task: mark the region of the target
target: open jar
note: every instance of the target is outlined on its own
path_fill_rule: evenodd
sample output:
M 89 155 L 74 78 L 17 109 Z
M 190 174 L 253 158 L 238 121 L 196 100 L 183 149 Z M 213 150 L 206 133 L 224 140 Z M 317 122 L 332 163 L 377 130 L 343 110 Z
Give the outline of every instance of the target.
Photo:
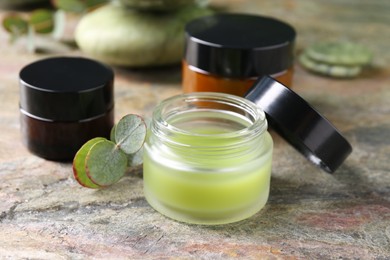
M 246 14 L 218 14 L 199 18 L 187 23 L 185 30 L 185 47 L 182 70 L 183 86 L 184 92 L 206 91 L 227 93 L 242 96 L 246 93 L 258 78 L 268 74 L 286 86 L 291 87 L 293 74 L 293 58 L 296 33 L 293 27 L 282 21 L 273 18 Z
M 229 94 L 213 92 L 195 92 L 172 97 L 162 102 L 155 108 L 144 148 L 144 193 L 149 204 L 159 212 L 171 218 L 184 222 L 202 224 L 225 224 L 245 219 L 255 214 L 266 204 L 269 193 L 273 144 L 271 137 L 267 131 L 268 122 L 272 128 L 311 162 L 326 172 L 332 173 L 340 166 L 352 151 L 351 145 L 330 122 L 301 97 L 283 84 L 268 76 L 262 76 L 253 86 L 244 98 Z
M 173 219 L 189 223 L 206 224 L 221 224 L 239 221 L 254 215 L 266 204 L 269 194 L 273 141 L 267 130 L 267 123 L 264 112 L 250 101 L 240 97 L 221 93 L 202 93 L 201 92 L 176 96 L 168 99 L 159 104 L 154 111 L 153 118 L 144 147 L 144 190 L 145 196 L 150 205 L 161 213 Z

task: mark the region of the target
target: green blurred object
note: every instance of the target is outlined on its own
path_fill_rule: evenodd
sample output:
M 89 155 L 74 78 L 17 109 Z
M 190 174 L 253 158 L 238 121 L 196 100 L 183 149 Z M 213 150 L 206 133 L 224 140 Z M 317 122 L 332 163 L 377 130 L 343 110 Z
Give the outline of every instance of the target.
M 369 64 L 372 59 L 372 54 L 370 50 L 364 46 L 356 43 L 344 41 L 338 42 L 322 42 L 314 44 L 306 48 L 302 54 L 300 55 L 298 60 L 303 67 L 308 70 L 319 74 L 337 78 L 352 78 L 358 76 L 362 71 L 364 66 Z
M 22 15 L 14 13 L 9 14 L 3 18 L 3 26 L 6 31 L 10 33 L 11 37 L 11 43 L 17 39 L 21 36 L 26 35 L 32 30 L 39 34 L 46 34 L 51 33 L 54 29 L 54 14 L 51 10 L 43 9 L 39 9 L 34 11 L 30 14 L 28 21 Z
M 337 78 L 351 78 L 355 77 L 359 75 L 362 69 L 361 66 L 347 66 L 343 65 L 329 64 L 321 62 L 316 61 L 312 59 L 305 53 L 304 53 L 300 55 L 298 60 L 303 67 L 308 70 L 319 74 Z
M 356 43 L 348 42 L 322 42 L 313 45 L 306 49 L 306 53 L 308 57 L 316 61 L 335 65 L 352 66 L 356 66 L 368 64 L 372 58 L 372 54 L 366 47 Z
M 3 26 L 5 30 L 12 34 L 21 35 L 26 34 L 28 30 L 28 22 L 21 17 L 20 15 L 14 14 L 10 14 L 6 16 L 5 16 L 3 20 Z
M 54 15 L 52 11 L 44 9 L 38 9 L 40 10 L 36 10 L 31 14 L 29 22 L 30 24 L 33 28 L 36 33 L 45 34 L 51 33 L 53 31 L 54 27 Z
M 136 67 L 145 67 L 175 64 L 181 62 L 184 44 L 184 28 L 186 23 L 192 19 L 213 13 L 208 9 L 194 5 L 167 12 L 141 12 L 136 10 L 113 4 L 109 4 L 100 8 L 93 12 L 86 14 L 81 20 L 76 28 L 75 39 L 81 50 L 88 55 L 94 58 L 113 65 Z
M 82 13 L 90 10 L 105 4 L 109 2 L 109 0 L 52 0 L 53 5 L 57 8 L 65 11 L 68 12 Z

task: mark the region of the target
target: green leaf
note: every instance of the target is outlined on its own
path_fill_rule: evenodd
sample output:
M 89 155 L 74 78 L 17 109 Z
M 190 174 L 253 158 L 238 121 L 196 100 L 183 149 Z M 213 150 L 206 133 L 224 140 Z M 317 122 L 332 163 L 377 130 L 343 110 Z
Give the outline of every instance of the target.
M 126 154 L 114 143 L 108 140 L 104 140 L 96 143 L 90 149 L 86 159 L 86 171 L 88 176 L 92 182 L 100 186 L 107 186 L 111 185 L 115 183 L 124 176 L 127 168 L 128 161 Z
M 52 32 L 54 28 L 54 15 L 52 11 L 44 9 L 38 9 L 40 10 L 36 10 L 31 14 L 30 19 L 30 21 L 29 21 L 35 32 L 42 34 L 47 34 Z
M 110 139 L 112 142 L 116 143 L 115 136 L 116 124 L 114 124 L 114 126 L 112 128 L 110 132 Z
M 11 14 L 6 16 L 5 16 L 3 20 L 3 25 L 4 29 L 12 34 L 21 35 L 26 34 L 28 30 L 28 22 L 21 17 L 20 15 L 15 14 Z
M 130 155 L 128 155 L 128 167 L 133 167 L 138 166 L 142 164 L 143 164 L 143 146 L 142 148 L 137 151 L 137 152 Z
M 146 125 L 144 121 L 140 116 L 134 114 L 130 114 L 125 116 L 119 121 L 114 130 L 115 134 L 115 140 L 118 146 L 128 155 L 137 152 L 142 146 L 145 140 L 146 134 Z
M 86 0 L 86 1 L 84 0 L 87 8 L 89 9 L 93 9 L 105 4 L 109 2 L 111 0 Z
M 98 7 L 109 2 L 109 0 L 53 0 L 53 3 L 56 8 L 61 9 L 67 12 L 69 12 L 82 13 L 87 11 Z
M 68 12 L 74 12 L 79 13 L 84 12 L 86 8 L 85 5 L 84 1 L 76 0 L 53 0 L 53 3 L 56 8 L 61 9 Z
M 81 185 L 85 187 L 92 188 L 100 188 L 100 186 L 92 182 L 88 176 L 87 175 L 85 165 L 86 158 L 92 146 L 99 142 L 106 140 L 107 139 L 100 137 L 95 138 L 90 140 L 81 147 L 76 154 L 73 161 L 73 170 L 74 176 L 77 182 Z

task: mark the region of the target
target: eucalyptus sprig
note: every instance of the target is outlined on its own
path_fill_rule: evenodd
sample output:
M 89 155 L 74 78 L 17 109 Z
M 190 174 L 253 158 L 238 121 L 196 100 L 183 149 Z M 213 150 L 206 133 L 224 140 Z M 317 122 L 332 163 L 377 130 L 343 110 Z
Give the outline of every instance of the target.
M 141 116 L 130 114 L 123 117 L 113 128 L 111 132 L 110 140 L 100 137 L 92 139 L 83 145 L 76 154 L 73 163 L 73 170 L 74 176 L 78 183 L 85 187 L 97 189 L 109 186 L 120 180 L 125 174 L 128 167 L 132 167 L 142 163 L 141 157 L 142 147 L 146 137 L 146 124 Z
M 109 2 L 109 0 L 53 0 L 51 1 L 53 8 L 51 9 L 37 9 L 29 13 L 21 13 L 13 12 L 6 15 L 3 19 L 2 24 L 4 28 L 10 35 L 10 42 L 13 43 L 22 37 L 27 37 L 27 44 L 31 52 L 35 51 L 34 38 L 38 35 L 47 35 L 52 34 L 54 40 L 58 40 L 62 35 L 65 25 L 65 13 L 78 13 L 83 14 L 95 9 Z
M 53 11 L 46 9 L 38 9 L 29 14 L 30 15 L 25 15 L 17 13 L 11 13 L 6 15 L 3 20 L 3 26 L 6 31 L 10 33 L 11 37 L 11 42 L 15 41 L 20 37 L 28 34 L 32 32 L 40 34 L 47 34 L 52 32 L 54 28 L 54 15 Z

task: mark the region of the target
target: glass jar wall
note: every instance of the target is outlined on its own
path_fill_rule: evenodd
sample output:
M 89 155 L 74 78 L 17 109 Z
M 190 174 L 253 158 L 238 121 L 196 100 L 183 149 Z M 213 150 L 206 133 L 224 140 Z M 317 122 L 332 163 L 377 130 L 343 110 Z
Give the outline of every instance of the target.
M 270 182 L 272 148 L 272 140 L 267 130 L 267 123 L 264 112 L 251 102 L 242 98 L 231 95 L 211 92 L 205 93 L 198 92 L 176 96 L 166 100 L 156 107 L 146 142 L 144 146 L 144 188 L 145 196 L 150 205 L 161 213 L 171 218 L 184 222 L 202 224 L 223 224 L 237 221 L 250 217 L 261 209 L 265 205 L 268 198 Z

